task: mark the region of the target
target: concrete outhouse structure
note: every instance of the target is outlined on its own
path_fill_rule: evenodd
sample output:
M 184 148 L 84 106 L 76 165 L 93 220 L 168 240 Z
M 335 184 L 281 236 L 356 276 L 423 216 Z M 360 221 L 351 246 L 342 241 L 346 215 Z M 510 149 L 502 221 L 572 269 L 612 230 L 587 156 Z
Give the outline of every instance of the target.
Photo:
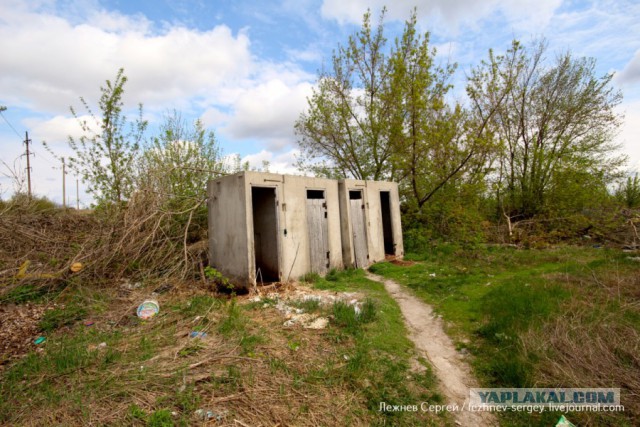
M 286 281 L 313 271 L 322 275 L 334 268 L 355 267 L 360 268 L 381 260 L 387 255 L 403 256 L 403 249 L 397 184 L 390 182 L 327 179 L 257 172 L 243 172 L 208 181 L 209 247 L 211 264 L 235 283 L 249 285 L 262 282 Z

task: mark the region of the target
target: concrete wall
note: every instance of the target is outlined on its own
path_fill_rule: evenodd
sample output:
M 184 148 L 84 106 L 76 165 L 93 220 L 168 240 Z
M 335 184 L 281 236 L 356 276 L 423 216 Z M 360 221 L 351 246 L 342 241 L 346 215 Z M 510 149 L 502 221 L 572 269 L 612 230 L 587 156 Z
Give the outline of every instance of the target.
M 340 181 L 325 179 L 256 172 L 244 172 L 211 181 L 208 185 L 209 211 L 210 259 L 214 267 L 238 283 L 253 284 L 261 279 L 256 276 L 255 239 L 252 188 L 259 187 L 274 189 L 276 198 L 275 210 L 270 211 L 268 206 L 257 206 L 257 216 L 255 226 L 263 229 L 259 238 L 270 240 L 261 244 L 261 250 L 277 257 L 277 279 L 283 281 L 299 277 L 311 271 L 310 241 L 318 236 L 309 236 L 307 205 L 307 190 L 323 190 L 326 204 L 327 237 L 329 269 L 354 266 L 353 242 L 349 211 L 349 190 L 362 190 L 365 209 L 369 262 L 381 261 L 385 256 L 382 218 L 380 210 L 380 191 L 389 191 L 393 233 L 397 257 L 403 255 L 402 237 L 397 183 L 345 180 Z M 263 232 L 268 223 L 277 223 L 277 229 L 271 234 Z M 271 212 L 275 212 L 275 218 L 270 218 Z
M 253 255 L 250 249 L 248 232 L 254 227 L 249 228 L 249 222 L 250 218 L 247 214 L 247 208 L 248 202 L 244 175 L 232 175 L 208 182 L 208 210 L 209 232 L 209 248 L 211 264 L 234 282 L 242 283 L 246 281 L 249 270 L 249 260 Z
M 364 199 L 367 230 L 368 260 L 370 264 L 381 261 L 385 259 L 385 251 L 383 225 L 380 196 L 380 192 L 384 191 L 389 193 L 392 238 L 394 245 L 393 255 L 400 257 L 404 255 L 401 224 L 399 196 L 397 183 L 378 181 L 347 180 L 340 180 L 341 193 L 340 198 L 341 206 L 346 207 L 341 210 L 343 219 L 342 223 L 343 257 L 345 265 L 351 267 L 355 266 L 355 259 L 351 215 L 348 206 L 350 191 L 362 191 Z

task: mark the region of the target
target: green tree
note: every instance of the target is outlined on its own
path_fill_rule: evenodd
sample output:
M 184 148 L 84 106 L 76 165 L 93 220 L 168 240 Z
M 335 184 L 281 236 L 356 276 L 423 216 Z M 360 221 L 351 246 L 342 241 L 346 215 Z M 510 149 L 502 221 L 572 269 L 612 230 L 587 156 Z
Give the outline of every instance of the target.
M 625 207 L 630 208 L 636 208 L 640 207 L 640 177 L 637 172 L 632 176 L 628 176 L 626 180 L 621 183 L 616 191 L 616 197 Z
M 302 160 L 315 160 L 310 169 L 320 175 L 364 179 L 393 179 L 399 181 L 401 190 L 407 201 L 416 205 L 419 210 L 438 192 L 448 185 L 448 194 L 461 185 L 479 189 L 487 169 L 492 140 L 487 133 L 488 117 L 478 118 L 457 104 L 450 106 L 445 98 L 453 86 L 448 82 L 455 70 L 455 65 L 438 66 L 435 62 L 436 50 L 429 46 L 429 33 L 419 34 L 417 30 L 417 15 L 415 9 L 405 24 L 402 35 L 389 49 L 384 34 L 384 10 L 375 31 L 371 28 L 370 13 L 365 14 L 361 30 L 350 37 L 347 47 L 340 47 L 333 57 L 332 71 L 320 73 L 317 89 L 309 100 L 309 110 L 302 114 L 295 125 L 303 155 Z
M 200 240 L 204 237 L 207 226 L 206 191 L 208 180 L 226 172 L 221 150 L 215 138 L 214 132 L 206 129 L 200 120 L 189 123 L 183 119 L 179 112 L 174 111 L 165 116 L 159 130 L 159 134 L 148 141 L 141 156 L 138 188 L 140 192 L 148 193 L 147 199 L 152 201 L 159 212 L 166 214 L 162 222 L 168 236 L 183 236 L 184 244 Z
M 152 188 L 164 197 L 179 203 L 203 199 L 206 194 L 207 181 L 213 176 L 226 172 L 221 150 L 215 138 L 214 132 L 206 130 L 200 119 L 190 124 L 183 119 L 180 113 L 174 110 L 172 113 L 165 115 L 164 120 L 160 127 L 159 135 L 151 139 L 145 147 L 141 160 L 141 169 L 143 173 L 140 179 L 147 188 Z
M 585 181 L 585 174 L 599 178 L 594 181 L 609 183 L 615 178 L 617 169 L 625 162 L 625 158 L 616 154 L 617 146 L 612 142 L 621 119 L 613 110 L 621 101 L 621 93 L 611 87 L 612 73 L 597 78 L 595 71 L 596 60 L 588 58 L 575 58 L 568 52 L 558 55 L 554 61 L 544 61 L 548 45 L 542 40 L 527 48 L 515 40 L 505 55 L 496 55 L 490 50 L 488 61 L 484 61 L 470 74 L 467 91 L 477 114 L 486 116 L 491 115 L 492 130 L 500 142 L 501 148 L 495 182 L 496 194 L 504 214 L 510 217 L 528 218 L 543 212 L 549 207 L 553 189 L 561 189 L 566 181 Z M 590 191 L 591 186 L 573 186 L 577 190 Z
M 138 106 L 139 116 L 134 122 L 128 122 L 122 111 L 123 104 L 122 99 L 127 78 L 122 67 L 113 82 L 107 80 L 106 85 L 100 88 L 102 94 L 98 104 L 102 117 L 96 117 L 85 99 L 81 97 L 80 99 L 87 113 L 91 118 L 93 123 L 89 123 L 78 115 L 75 109 L 71 106 L 71 112 L 78 121 L 84 134 L 79 138 L 69 137 L 68 142 L 75 155 L 68 159 L 69 168 L 82 177 L 83 182 L 88 184 L 87 190 L 100 203 L 121 203 L 129 198 L 135 187 L 137 152 L 148 123 L 142 119 L 142 104 Z
M 417 20 L 415 9 L 405 26 L 401 39 L 397 39 L 389 60 L 391 71 L 388 95 L 392 100 L 390 135 L 393 152 L 392 161 L 396 176 L 405 195 L 420 208 L 446 186 L 449 193 L 458 191 L 462 185 L 482 183 L 486 170 L 488 153 L 492 147 L 485 131 L 487 120 L 478 121 L 458 104 L 450 106 L 445 98 L 452 87 L 449 81 L 457 66 L 450 64 L 444 67 L 435 65 L 436 50 L 429 47 L 429 32 L 421 36 L 416 29 Z
M 387 93 L 390 71 L 390 65 L 385 53 L 387 41 L 383 33 L 383 22 L 385 11 L 383 10 L 377 27 L 372 29 L 370 12 L 365 13 L 362 28 L 354 35 L 350 36 L 346 46 L 339 46 L 332 56 L 332 70 L 320 72 L 316 88 L 308 102 L 309 109 L 301 115 L 295 124 L 295 128 L 301 150 L 299 166 L 320 175 L 361 179 L 382 179 L 392 176 L 388 162 L 392 152 L 389 142 L 389 116 L 392 105 Z

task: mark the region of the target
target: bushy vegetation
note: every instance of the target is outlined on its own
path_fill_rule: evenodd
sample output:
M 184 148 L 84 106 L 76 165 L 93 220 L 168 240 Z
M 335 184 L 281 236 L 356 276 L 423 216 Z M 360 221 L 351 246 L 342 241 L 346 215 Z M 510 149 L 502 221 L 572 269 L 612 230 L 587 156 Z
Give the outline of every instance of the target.
M 571 238 L 582 231 L 571 226 L 594 212 L 599 213 L 637 205 L 637 178 L 624 180 L 625 156 L 619 154 L 614 138 L 622 119 L 616 110 L 622 99 L 622 93 L 611 85 L 613 74 L 597 75 L 595 59 L 576 57 L 570 51 L 551 54 L 544 38 L 526 45 L 515 40 L 503 54 L 490 49 L 486 58 L 466 75 L 467 102 L 454 100 L 450 96 L 456 64 L 438 64 L 429 33 L 419 34 L 415 10 L 409 17 L 400 36 L 392 41 L 385 37 L 385 9 L 375 24 L 369 12 L 364 15 L 362 27 L 336 49 L 329 67 L 323 68 L 305 112 L 300 115 L 295 127 L 301 152 L 299 167 L 323 176 L 363 179 L 389 179 L 399 182 L 409 247 L 433 239 L 458 242 L 467 245 L 488 241 L 518 242 L 522 238 L 512 229 L 524 226 L 527 235 L 531 233 L 530 224 L 540 222 L 544 233 L 566 233 Z M 591 227 L 599 227 L 597 222 L 590 218 Z M 620 183 L 616 196 L 610 191 Z
M 34 212 L 36 213 L 51 212 L 61 208 L 57 204 L 45 197 L 35 196 L 30 197 L 26 194 L 22 193 L 15 193 L 11 198 L 5 201 L 0 199 L 0 213 L 11 214 L 16 214 L 22 212 Z

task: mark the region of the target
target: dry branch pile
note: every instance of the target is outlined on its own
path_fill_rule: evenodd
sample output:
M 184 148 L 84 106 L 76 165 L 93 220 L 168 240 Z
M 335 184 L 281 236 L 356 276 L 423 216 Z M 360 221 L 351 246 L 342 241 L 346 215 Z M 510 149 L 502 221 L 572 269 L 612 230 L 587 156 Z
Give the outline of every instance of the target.
M 137 278 L 160 277 L 182 279 L 191 279 L 198 277 L 206 260 L 206 244 L 198 243 L 206 240 L 206 224 L 196 223 L 193 218 L 196 212 L 203 207 L 203 201 L 198 201 L 191 207 L 180 212 L 166 210 L 153 194 L 140 192 L 129 201 L 127 206 L 109 215 L 98 212 L 83 212 L 56 210 L 34 212 L 19 209 L 0 213 L 0 281 L 6 284 L 28 281 L 49 282 L 65 279 L 70 265 L 75 262 L 81 262 L 84 267 L 76 276 L 92 282 L 110 281 L 124 276 Z M 18 275 L 25 260 L 30 263 L 25 275 Z

